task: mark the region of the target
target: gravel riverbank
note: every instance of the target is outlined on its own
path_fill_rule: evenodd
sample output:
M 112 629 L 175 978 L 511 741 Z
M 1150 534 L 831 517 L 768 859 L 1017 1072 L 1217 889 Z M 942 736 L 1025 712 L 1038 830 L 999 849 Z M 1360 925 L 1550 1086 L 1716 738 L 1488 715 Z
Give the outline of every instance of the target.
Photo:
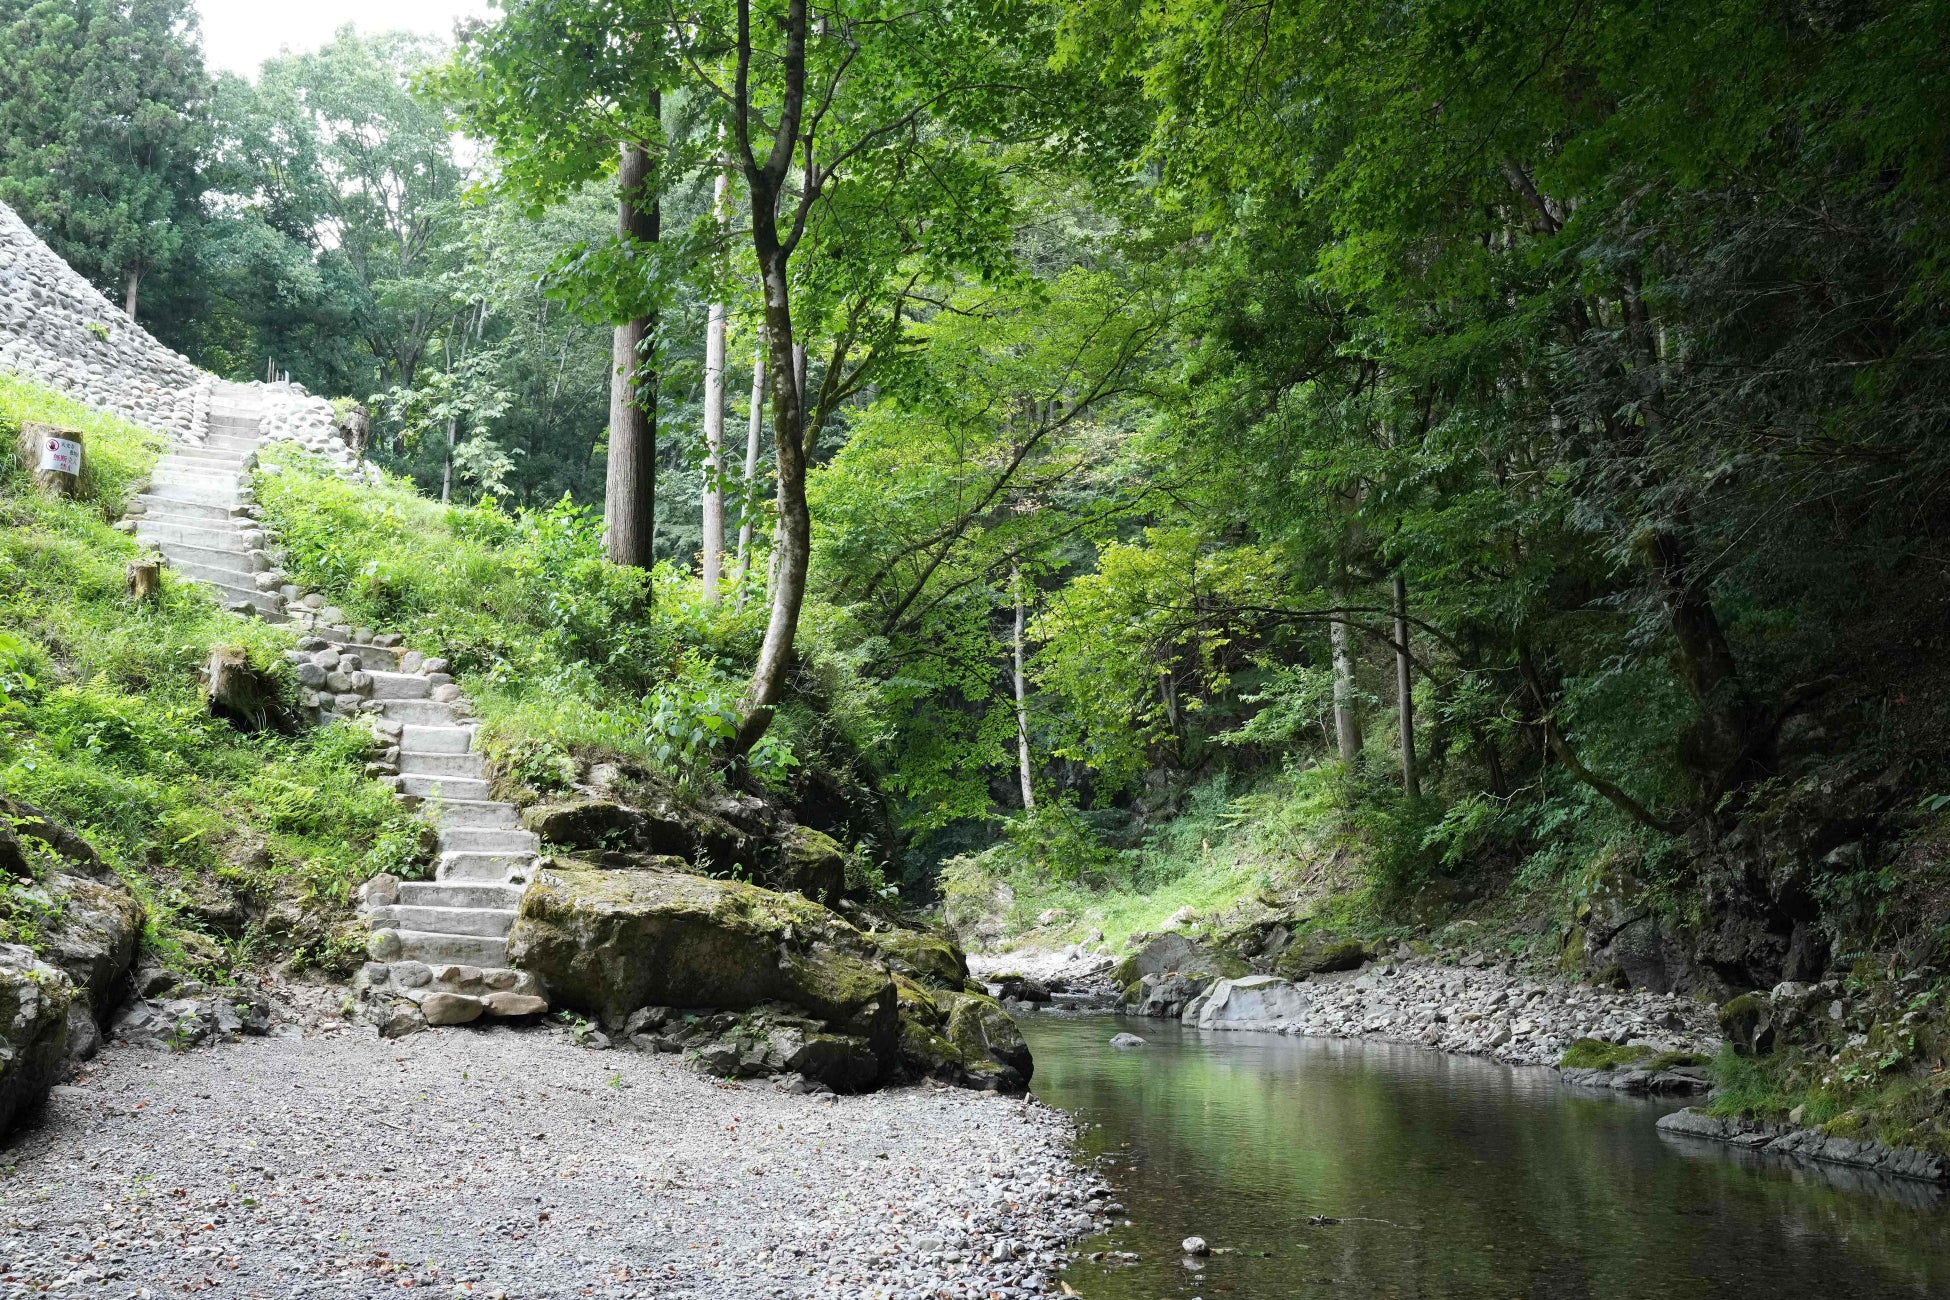
M 64 1293 L 109 1296 L 354 1297 L 432 1286 L 445 1295 L 528 1297 L 1017 1297 L 1050 1292 L 1066 1240 L 1096 1228 L 1101 1186 L 1071 1162 L 1071 1121 L 1039 1103 L 930 1086 L 833 1099 L 703 1078 L 666 1056 L 583 1049 L 552 1028 L 435 1031 L 387 1042 L 366 1030 L 252 1039 L 186 1053 L 110 1047 L 79 1082 L 56 1090 L 42 1126 L 16 1133 L 0 1157 L 0 1297 L 66 1286 Z
M 1293 987 L 1301 1010 L 1276 1022 L 1222 1023 L 1205 1027 L 1409 1043 L 1519 1065 L 1556 1065 L 1573 1041 L 1580 1038 L 1649 1045 L 1656 1051 L 1713 1056 L 1722 1044 L 1715 1005 L 1686 996 L 1638 990 L 1620 991 L 1559 978 L 1413 957 L 1374 962 L 1354 971 L 1316 975 Z M 970 969 L 985 980 L 1006 972 L 1025 974 L 1052 987 L 1093 991 L 1104 999 L 1116 995 L 1108 976 L 1114 957 L 1073 951 L 1057 953 L 970 954 Z

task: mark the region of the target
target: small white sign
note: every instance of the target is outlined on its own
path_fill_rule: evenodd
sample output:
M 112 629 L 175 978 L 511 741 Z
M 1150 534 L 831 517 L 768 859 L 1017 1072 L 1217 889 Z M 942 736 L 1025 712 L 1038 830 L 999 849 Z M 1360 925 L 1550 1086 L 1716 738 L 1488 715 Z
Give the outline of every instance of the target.
M 54 437 L 44 439 L 40 467 L 43 472 L 51 471 L 77 476 L 81 473 L 83 452 L 82 444 L 72 440 Z

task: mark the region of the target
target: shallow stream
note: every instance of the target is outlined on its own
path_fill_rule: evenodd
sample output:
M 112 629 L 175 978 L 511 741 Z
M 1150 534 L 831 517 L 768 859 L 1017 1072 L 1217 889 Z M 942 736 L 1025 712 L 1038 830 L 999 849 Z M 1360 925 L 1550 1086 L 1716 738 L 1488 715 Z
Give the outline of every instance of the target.
M 1085 1121 L 1084 1153 L 1099 1158 L 1130 1223 L 1082 1244 L 1083 1251 L 1134 1252 L 1137 1262 L 1074 1263 L 1063 1278 L 1085 1300 L 1489 1297 L 1770 1300 L 1950 1296 L 1950 1206 L 1932 1186 L 1811 1167 L 1657 1132 L 1653 1122 L 1672 1105 L 1569 1090 L 1547 1069 L 1519 1069 L 1405 1046 L 1183 1029 L 1171 1022 L 1043 1013 L 1019 1016 L 1036 1058 L 1034 1093 Z M 1178 1243 L 1202 1235 L 1217 1253 L 1187 1261 Z M 1123 1052 L 1108 1045 L 1120 1030 L 1143 1036 L 1146 1045 Z

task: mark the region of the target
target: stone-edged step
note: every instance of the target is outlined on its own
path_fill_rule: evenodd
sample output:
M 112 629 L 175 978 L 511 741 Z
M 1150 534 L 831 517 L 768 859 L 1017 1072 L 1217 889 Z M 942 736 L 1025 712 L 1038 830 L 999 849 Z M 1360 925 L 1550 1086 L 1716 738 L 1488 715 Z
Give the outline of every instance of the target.
M 399 887 L 399 906 L 429 908 L 475 908 L 513 912 L 518 906 L 523 891 L 520 886 L 491 882 L 416 882 L 402 882 Z
M 162 544 L 172 566 L 194 565 L 244 576 L 247 580 L 260 570 L 258 558 L 250 551 L 237 546 L 218 547 L 198 545 L 171 540 Z
M 248 604 L 263 614 L 277 616 L 277 622 L 282 620 L 284 603 L 281 595 L 275 591 L 266 592 L 240 586 L 210 581 L 202 577 L 203 582 L 214 590 L 226 608 L 239 603 Z
M 483 775 L 485 764 L 483 756 L 477 753 L 433 753 L 410 750 L 402 747 L 399 766 L 401 774 L 478 778 Z
M 152 484 L 184 484 L 192 486 L 220 485 L 237 488 L 246 487 L 250 472 L 240 464 L 218 463 L 183 460 L 172 454 L 159 461 L 152 471 L 150 480 Z
M 173 482 L 166 479 L 152 484 L 151 490 L 140 498 L 145 502 L 164 501 L 187 505 L 200 505 L 221 507 L 227 512 L 238 503 L 238 487 L 234 484 L 214 481 Z
M 463 853 L 479 853 L 531 857 L 540 852 L 540 839 L 535 833 L 514 827 L 487 827 L 450 824 L 438 832 L 437 843 L 442 852 Z
M 443 803 L 459 801 L 487 801 L 489 793 L 488 782 L 481 778 L 407 774 L 402 774 L 400 788 L 402 793 L 426 799 L 437 799 Z
M 224 524 L 189 524 L 143 517 L 137 521 L 136 536 L 140 541 L 161 547 L 184 546 L 200 549 L 230 551 L 243 545 L 235 528 Z
M 229 590 L 259 591 L 254 581 L 255 573 L 239 569 L 220 567 L 191 559 L 172 547 L 165 545 L 162 549 L 170 566 L 182 576 Z M 267 594 L 277 594 L 274 588 Z M 248 559 L 248 553 L 242 558 Z
M 368 669 L 373 682 L 372 698 L 383 700 L 409 700 L 426 698 L 433 687 L 425 675 Z M 361 655 L 363 662 L 364 652 L 358 651 Z
M 141 493 L 135 499 L 145 508 L 144 518 L 166 518 L 173 522 L 189 523 L 199 521 L 203 527 L 238 527 L 250 521 L 240 518 L 240 508 L 226 502 L 212 503 L 183 501 L 171 496 L 161 496 L 154 493 Z
M 414 726 L 430 726 L 451 725 L 459 715 L 454 705 L 430 700 L 389 700 L 384 702 L 384 718 Z
M 506 938 L 417 931 L 375 929 L 371 947 L 377 961 L 416 960 L 430 964 L 448 963 L 490 967 L 506 967 Z
M 403 727 L 400 741 L 402 753 L 449 754 L 467 753 L 471 748 L 475 728 L 462 726 L 439 727 L 433 726 L 408 725 Z
M 518 813 L 512 805 L 501 801 L 443 799 L 440 804 L 442 830 L 475 829 L 513 830 L 519 827 Z
M 400 903 L 376 909 L 372 915 L 373 927 L 409 932 L 488 938 L 505 938 L 515 919 L 515 910 L 471 907 L 442 907 L 411 905 Z
M 533 866 L 534 856 L 530 853 L 505 853 L 449 851 L 440 854 L 436 874 L 437 881 L 486 882 L 506 881 L 518 875 L 525 875 Z

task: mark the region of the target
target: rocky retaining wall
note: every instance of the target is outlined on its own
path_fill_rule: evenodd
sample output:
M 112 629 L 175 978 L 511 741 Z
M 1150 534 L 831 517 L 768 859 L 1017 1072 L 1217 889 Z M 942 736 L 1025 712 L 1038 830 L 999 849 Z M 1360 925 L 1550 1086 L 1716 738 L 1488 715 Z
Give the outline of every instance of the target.
M 214 377 L 150 337 L 50 249 L 6 204 L 0 204 L 0 371 L 16 371 L 59 390 L 85 405 L 108 411 L 143 426 L 195 443 L 203 438 Z

